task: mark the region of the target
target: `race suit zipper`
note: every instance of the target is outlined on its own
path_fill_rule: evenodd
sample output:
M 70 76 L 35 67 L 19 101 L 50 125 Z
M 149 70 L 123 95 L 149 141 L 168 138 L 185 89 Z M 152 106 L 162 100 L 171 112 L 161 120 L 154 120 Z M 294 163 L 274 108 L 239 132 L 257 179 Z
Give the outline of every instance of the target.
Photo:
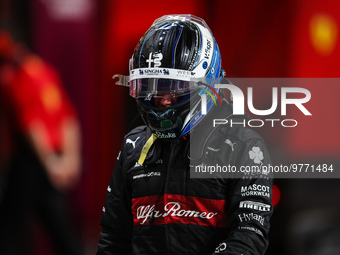
M 172 141 L 170 145 L 170 149 L 169 162 L 168 162 L 164 187 L 164 196 L 166 191 L 167 191 L 169 178 L 170 171 L 172 167 L 173 164 L 174 150 L 176 144 L 174 144 L 178 141 Z M 167 255 L 170 255 L 170 248 L 169 233 L 168 227 L 169 227 L 166 223 L 165 227 L 165 231 L 167 246 Z

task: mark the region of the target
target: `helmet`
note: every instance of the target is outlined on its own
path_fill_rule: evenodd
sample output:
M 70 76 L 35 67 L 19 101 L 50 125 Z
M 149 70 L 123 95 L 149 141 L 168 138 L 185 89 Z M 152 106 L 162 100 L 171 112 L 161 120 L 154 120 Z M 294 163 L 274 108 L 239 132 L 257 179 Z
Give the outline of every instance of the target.
M 190 15 L 166 15 L 156 20 L 140 40 L 135 49 L 130 62 L 130 75 L 129 79 L 130 95 L 136 99 L 140 114 L 146 124 L 159 139 L 171 139 L 185 136 L 211 111 L 218 96 L 218 90 L 214 87 L 223 79 L 224 72 L 221 66 L 221 55 L 217 44 L 209 28 L 203 19 Z M 164 97 L 173 98 L 175 103 L 168 107 L 156 107 L 155 100 Z M 201 106 L 203 95 L 210 95 L 204 97 L 206 104 L 204 113 Z

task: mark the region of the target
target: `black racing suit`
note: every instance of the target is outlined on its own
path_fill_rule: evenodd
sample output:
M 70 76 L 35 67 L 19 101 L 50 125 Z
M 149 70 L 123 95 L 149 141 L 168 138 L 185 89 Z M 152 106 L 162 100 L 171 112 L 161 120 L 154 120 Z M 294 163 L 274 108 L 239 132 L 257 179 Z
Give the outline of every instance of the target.
M 194 157 L 189 149 L 189 139 L 178 139 L 168 142 L 156 140 L 151 148 L 143 165 L 137 163 L 142 149 L 150 134 L 145 126 L 136 128 L 126 136 L 109 184 L 101 222 L 102 227 L 97 254 L 177 255 L 240 254 L 265 254 L 268 244 L 269 221 L 273 210 L 271 200 L 272 180 L 267 173 L 260 172 L 246 172 L 239 176 L 228 175 L 223 178 L 208 174 L 210 178 L 191 178 L 190 173 L 197 170 L 195 164 L 205 165 L 202 171 L 210 164 L 217 167 L 232 166 L 236 169 L 240 170 L 242 166 L 254 166 L 267 165 L 271 163 L 269 154 L 263 140 L 257 133 L 240 125 L 231 127 L 227 125 L 221 125 L 211 130 L 204 131 L 194 128 L 200 134 L 195 138 L 201 148 L 195 151 L 201 152 L 199 157 Z M 209 117 L 207 121 L 221 113 Z M 190 161 L 189 157 L 199 159 Z

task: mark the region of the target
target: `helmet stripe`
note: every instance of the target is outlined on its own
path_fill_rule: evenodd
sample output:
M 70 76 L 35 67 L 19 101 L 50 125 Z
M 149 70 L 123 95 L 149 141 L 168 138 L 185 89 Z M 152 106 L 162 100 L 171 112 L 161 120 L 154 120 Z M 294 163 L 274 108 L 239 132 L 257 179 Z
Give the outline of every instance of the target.
M 141 58 L 144 46 L 146 42 L 148 37 L 152 30 L 156 29 L 154 28 L 150 28 L 146 35 L 144 40 L 143 43 L 142 47 L 140 51 L 139 60 L 139 68 L 141 65 Z
M 216 101 L 214 97 L 211 93 L 212 92 L 210 92 L 207 90 L 203 88 L 199 88 L 209 94 L 210 96 L 213 100 L 215 104 L 216 105 L 217 105 Z
M 203 84 L 213 91 L 219 100 L 221 105 L 222 105 L 222 101 L 219 95 L 215 89 L 211 86 L 207 84 Z M 215 104 L 216 106 L 216 103 Z
M 179 24 L 177 22 L 177 25 L 179 25 L 180 29 L 178 33 L 177 37 L 175 41 L 172 53 L 172 68 L 174 67 L 175 63 L 175 53 L 178 43 L 180 37 L 182 33 L 183 26 Z

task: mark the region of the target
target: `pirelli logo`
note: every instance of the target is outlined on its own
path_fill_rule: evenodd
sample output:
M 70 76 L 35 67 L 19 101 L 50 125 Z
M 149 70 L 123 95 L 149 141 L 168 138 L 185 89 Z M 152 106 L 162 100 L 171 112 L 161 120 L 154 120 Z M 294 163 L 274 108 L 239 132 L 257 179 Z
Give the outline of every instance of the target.
M 261 211 L 270 211 L 271 207 L 270 205 L 257 202 L 251 201 L 241 201 L 239 207 L 242 208 L 251 209 Z

